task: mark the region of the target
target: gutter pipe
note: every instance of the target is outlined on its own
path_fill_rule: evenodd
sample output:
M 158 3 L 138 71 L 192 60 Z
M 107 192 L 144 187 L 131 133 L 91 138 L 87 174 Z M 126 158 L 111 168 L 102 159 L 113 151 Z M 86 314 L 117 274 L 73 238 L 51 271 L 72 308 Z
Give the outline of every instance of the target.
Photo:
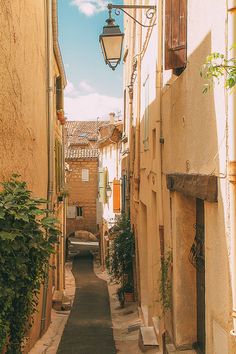
M 228 177 L 229 181 L 230 203 L 230 231 L 231 235 L 230 239 L 231 245 L 231 258 L 230 256 L 231 274 L 232 298 L 233 312 L 232 310 L 233 324 L 233 329 L 229 332 L 232 336 L 236 337 L 236 90 L 232 91 L 234 92 L 228 94 L 228 104 L 229 126 L 229 156 Z M 236 48 L 232 48 L 233 44 L 236 44 L 236 0 L 228 0 L 228 53 L 229 57 L 236 57 Z

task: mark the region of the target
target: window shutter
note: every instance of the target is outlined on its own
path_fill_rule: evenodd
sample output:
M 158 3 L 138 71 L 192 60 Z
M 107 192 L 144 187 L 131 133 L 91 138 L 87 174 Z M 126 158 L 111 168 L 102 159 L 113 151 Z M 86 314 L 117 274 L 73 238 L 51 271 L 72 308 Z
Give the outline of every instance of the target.
M 67 211 L 67 218 L 68 218 L 72 219 L 76 217 L 76 206 L 68 206 Z
M 106 203 L 106 184 L 107 176 L 106 178 L 107 173 L 106 170 L 102 169 L 99 169 L 99 202 L 104 203 Z
M 165 70 L 172 69 L 184 68 L 187 63 L 187 0 L 166 0 L 165 3 Z
M 113 212 L 115 213 L 119 213 L 120 211 L 120 180 L 113 180 Z

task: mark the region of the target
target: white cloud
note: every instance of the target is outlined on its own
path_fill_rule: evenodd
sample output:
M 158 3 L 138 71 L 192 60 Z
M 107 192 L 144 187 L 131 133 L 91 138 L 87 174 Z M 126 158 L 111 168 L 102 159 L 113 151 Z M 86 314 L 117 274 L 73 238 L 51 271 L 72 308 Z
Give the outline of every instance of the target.
M 79 85 L 79 90 L 86 93 L 91 93 L 95 91 L 95 90 L 90 83 L 86 80 L 84 80 L 80 82 Z
M 74 97 L 65 95 L 65 113 L 69 121 L 70 120 L 95 120 L 99 117 L 105 119 L 103 118 L 108 118 L 108 114 L 111 112 L 117 112 L 122 110 L 123 99 L 121 98 L 114 97 L 98 94 L 100 93 L 90 93 L 90 94 Z
M 96 13 L 103 11 L 107 8 L 107 1 L 103 0 L 73 0 L 71 1 L 72 5 L 77 6 L 80 12 L 81 12 L 87 16 L 91 16 L 95 14 Z
M 78 89 L 76 88 L 72 82 L 68 81 L 64 92 L 65 96 L 70 97 L 77 97 L 80 95 L 82 95 L 90 93 L 95 92 L 95 88 L 86 80 L 83 80 L 79 82 Z

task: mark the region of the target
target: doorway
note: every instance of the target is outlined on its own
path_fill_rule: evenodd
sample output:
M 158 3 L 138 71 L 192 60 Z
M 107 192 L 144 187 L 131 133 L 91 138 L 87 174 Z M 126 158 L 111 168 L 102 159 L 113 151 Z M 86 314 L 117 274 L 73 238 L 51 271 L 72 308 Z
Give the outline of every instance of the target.
M 198 238 L 199 246 L 199 266 L 197 266 L 197 274 L 196 278 L 197 284 L 197 337 L 198 349 L 200 353 L 205 353 L 205 246 L 205 233 L 204 210 L 204 201 L 200 199 L 196 199 L 196 234 Z

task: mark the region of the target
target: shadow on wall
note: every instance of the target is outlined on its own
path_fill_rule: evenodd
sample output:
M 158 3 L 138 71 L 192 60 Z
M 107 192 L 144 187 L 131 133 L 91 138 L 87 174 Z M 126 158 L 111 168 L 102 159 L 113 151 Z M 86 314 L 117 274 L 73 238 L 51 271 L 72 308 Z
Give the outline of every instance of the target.
M 225 219 L 227 204 L 226 195 L 226 164 L 227 158 L 226 143 L 226 121 L 224 88 L 220 85 L 206 95 L 202 94 L 204 82 L 200 76 L 201 67 L 212 50 L 211 32 L 204 39 L 189 57 L 187 67 L 179 77 L 172 77 L 163 89 L 162 98 L 162 115 L 164 144 L 162 145 L 163 167 L 164 176 L 171 173 L 210 175 L 218 176 L 218 203 L 205 202 L 205 256 L 206 278 L 206 316 L 207 352 L 211 351 L 218 341 L 213 329 L 213 321 L 220 322 L 225 331 L 229 331 L 232 325 L 228 322 L 231 305 L 229 301 L 231 295 L 228 258 L 228 249 L 226 231 L 227 226 Z M 150 173 L 153 168 L 153 137 L 152 130 L 157 126 L 156 117 L 155 100 L 149 104 L 141 121 L 141 167 Z M 172 216 L 177 212 L 181 214 L 181 210 L 173 210 L 170 206 L 170 194 L 164 184 L 165 222 L 165 241 L 166 245 L 172 245 L 173 237 L 178 244 L 182 236 L 173 224 L 173 230 L 170 229 L 170 220 L 176 224 L 176 220 Z M 185 329 L 189 327 L 189 318 L 183 310 L 182 315 L 178 312 L 174 315 L 186 317 L 180 322 L 180 327 L 174 330 L 180 344 L 187 341 Z M 148 204 L 147 181 L 147 174 L 140 186 L 140 196 L 143 203 Z M 166 322 L 168 333 L 173 334 L 173 308 Z M 191 313 L 196 313 L 196 308 L 190 308 L 196 305 L 187 298 L 185 305 Z M 182 278 L 178 282 L 190 281 L 181 285 L 181 288 L 193 287 L 192 280 Z M 189 243 L 186 248 L 181 249 L 181 257 L 189 257 Z M 185 208 L 184 203 L 172 205 L 172 207 L 180 208 L 187 214 L 188 204 Z M 148 149 L 144 152 L 145 135 L 148 128 Z M 181 298 L 181 289 L 174 283 L 173 293 L 180 291 L 179 295 Z M 182 218 L 187 228 L 191 226 L 186 218 Z M 151 222 L 149 214 L 147 214 L 147 225 Z M 194 228 L 191 236 L 194 241 Z M 161 166 L 160 161 L 156 161 L 157 165 Z M 146 122 L 147 112 L 149 116 Z M 159 143 L 159 135 L 156 142 Z M 147 260 L 143 260 L 147 265 Z

